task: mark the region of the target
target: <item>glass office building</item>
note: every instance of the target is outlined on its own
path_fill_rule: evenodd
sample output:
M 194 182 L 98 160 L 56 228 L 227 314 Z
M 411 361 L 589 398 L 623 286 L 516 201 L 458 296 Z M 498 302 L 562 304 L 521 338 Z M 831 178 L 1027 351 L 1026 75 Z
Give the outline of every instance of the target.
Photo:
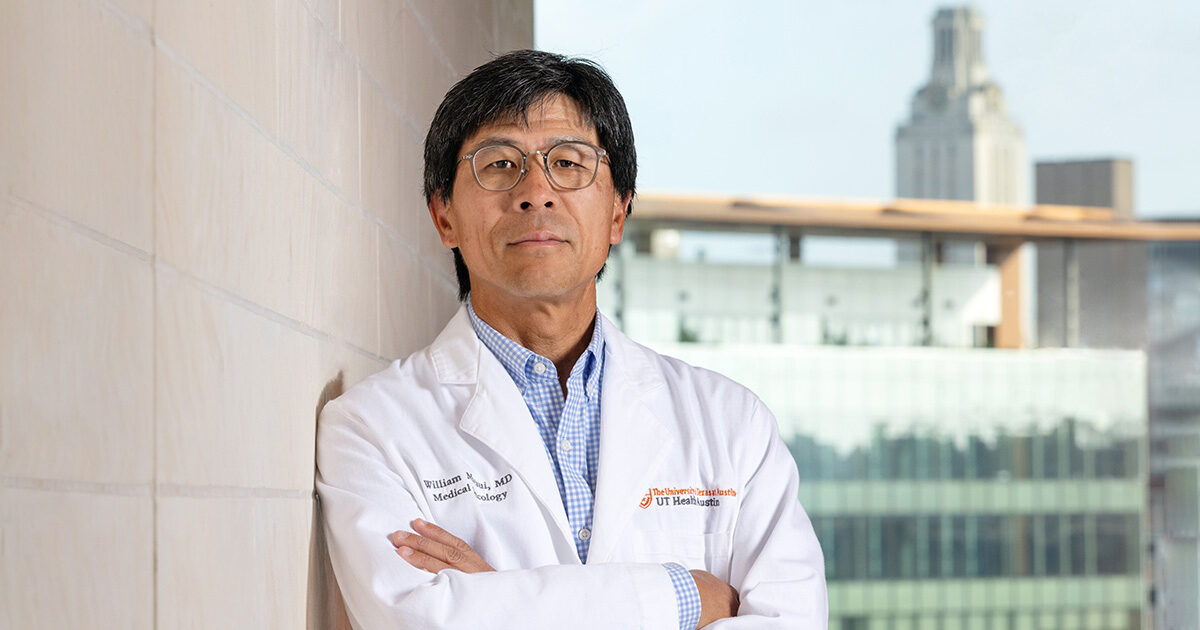
M 654 249 L 636 238 L 615 254 L 599 291 L 601 307 L 636 340 L 693 364 L 717 370 L 753 389 L 775 413 L 801 475 L 801 499 L 811 516 L 825 554 L 832 629 L 1128 629 L 1146 627 L 1148 511 L 1147 420 L 1147 358 L 1143 351 L 1094 349 L 999 349 L 987 347 L 1000 312 L 998 269 L 983 262 L 941 264 L 930 269 L 900 265 L 859 268 L 813 265 L 783 255 L 752 262 Z
M 1150 391 L 1150 497 L 1154 540 L 1152 561 L 1155 586 L 1155 627 L 1190 629 L 1200 627 L 1200 542 L 1200 362 L 1200 244 L 1193 242 L 1155 243 L 1150 251 L 1149 278 L 1147 296 L 1150 306 L 1148 315 Z

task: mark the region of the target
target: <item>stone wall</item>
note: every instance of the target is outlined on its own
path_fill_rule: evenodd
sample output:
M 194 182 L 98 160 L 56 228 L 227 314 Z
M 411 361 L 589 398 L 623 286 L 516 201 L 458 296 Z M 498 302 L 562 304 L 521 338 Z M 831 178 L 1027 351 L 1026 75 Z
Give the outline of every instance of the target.
M 533 45 L 532 0 L 0 0 L 0 477 L 0 628 L 334 627 L 344 623 L 312 501 L 315 421 L 320 404 L 363 377 L 429 342 L 456 307 L 454 273 L 420 199 L 421 141 L 444 89 L 494 53 Z

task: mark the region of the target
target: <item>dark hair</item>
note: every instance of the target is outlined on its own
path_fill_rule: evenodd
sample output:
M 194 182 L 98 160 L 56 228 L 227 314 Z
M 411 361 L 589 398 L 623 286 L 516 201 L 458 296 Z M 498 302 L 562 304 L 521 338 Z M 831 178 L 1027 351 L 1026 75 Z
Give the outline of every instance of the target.
M 600 146 L 607 151 L 614 189 L 619 195 L 633 197 L 637 168 L 632 127 L 623 98 L 606 72 L 593 61 L 533 50 L 519 50 L 502 55 L 476 68 L 449 90 L 435 113 L 424 143 L 424 194 L 427 204 L 438 194 L 444 202 L 450 200 L 463 142 L 482 127 L 496 122 L 513 120 L 525 122 L 530 109 L 549 97 L 559 95 L 573 99 L 583 117 L 595 130 Z M 470 291 L 468 270 L 458 248 L 453 250 L 460 300 L 465 300 Z M 633 210 L 630 203 L 626 215 Z

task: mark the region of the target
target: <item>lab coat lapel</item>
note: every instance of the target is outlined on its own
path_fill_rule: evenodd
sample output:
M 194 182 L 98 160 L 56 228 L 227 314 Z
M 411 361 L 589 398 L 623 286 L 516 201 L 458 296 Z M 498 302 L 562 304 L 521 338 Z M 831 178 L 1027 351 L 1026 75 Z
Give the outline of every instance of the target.
M 558 526 L 563 536 L 570 540 L 572 535 L 550 463 L 535 423 L 516 385 L 495 356 L 477 338 L 464 305 L 451 321 L 433 346 L 434 363 L 442 383 L 470 384 L 474 380 L 474 391 L 459 422 L 460 430 L 477 439 L 500 455 L 525 484 Z
M 660 469 L 674 445 L 674 438 L 655 413 L 667 406 L 662 398 L 668 395 L 662 375 L 652 363 L 646 350 L 635 344 L 613 326 L 606 318 L 602 318 L 606 343 L 606 354 L 601 399 L 600 458 L 593 518 L 593 536 L 588 558 L 589 564 L 609 561 L 616 547 L 621 543 L 623 531 L 650 486 L 654 474 Z

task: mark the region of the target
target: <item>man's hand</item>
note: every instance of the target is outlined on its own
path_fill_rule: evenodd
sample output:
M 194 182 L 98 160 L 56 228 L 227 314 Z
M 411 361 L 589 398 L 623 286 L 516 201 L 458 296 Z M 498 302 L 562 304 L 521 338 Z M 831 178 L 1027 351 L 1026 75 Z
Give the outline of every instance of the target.
M 389 539 L 396 548 L 398 554 L 413 566 L 435 574 L 445 569 L 454 569 L 467 573 L 494 571 L 492 567 L 485 561 L 465 542 L 439 527 L 421 519 L 415 519 L 411 524 L 416 533 L 399 530 L 389 535 Z
M 737 591 L 731 586 L 707 571 L 701 570 L 691 570 L 690 572 L 698 589 L 701 600 L 701 616 L 696 628 L 702 628 L 717 620 L 736 616 L 740 601 Z

